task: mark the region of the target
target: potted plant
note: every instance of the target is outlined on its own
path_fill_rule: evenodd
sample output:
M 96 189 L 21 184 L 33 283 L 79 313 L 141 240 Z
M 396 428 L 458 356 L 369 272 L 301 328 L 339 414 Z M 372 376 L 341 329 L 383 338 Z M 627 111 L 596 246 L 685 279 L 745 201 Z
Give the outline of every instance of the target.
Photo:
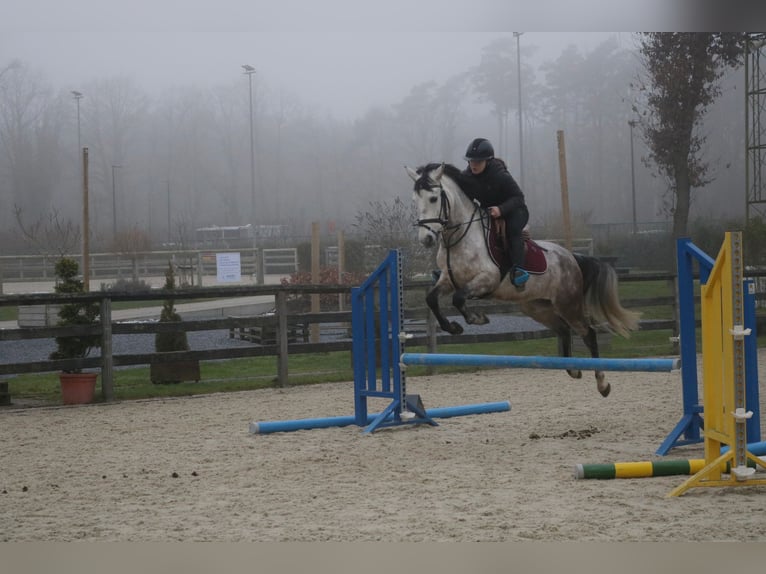
M 60 374 L 63 404 L 85 404 L 93 401 L 98 373 L 82 371 L 81 368 L 63 370 Z M 50 359 L 62 359 L 83 358 L 89 355 L 91 350 L 101 346 L 101 335 L 90 335 L 62 336 L 55 338 L 57 349 L 50 354 Z M 98 323 L 101 308 L 98 303 L 71 303 L 60 306 L 58 326 L 91 325 Z M 70 257 L 61 257 L 55 265 L 56 284 L 55 293 L 84 293 L 84 283 L 79 277 L 78 263 Z
M 178 383 L 185 380 L 199 381 L 200 377 L 199 360 L 188 359 L 170 362 L 154 363 L 150 364 L 150 379 L 155 384 L 161 384 Z M 160 353 L 183 351 L 189 351 L 187 333 L 180 329 L 171 331 L 158 332 L 155 336 L 155 352 Z M 181 322 L 181 317 L 177 312 L 174 305 L 174 299 L 170 297 L 164 301 L 159 322 Z M 165 274 L 166 279 L 164 289 L 172 292 L 175 288 L 175 273 L 172 263 L 169 263 L 168 269 Z

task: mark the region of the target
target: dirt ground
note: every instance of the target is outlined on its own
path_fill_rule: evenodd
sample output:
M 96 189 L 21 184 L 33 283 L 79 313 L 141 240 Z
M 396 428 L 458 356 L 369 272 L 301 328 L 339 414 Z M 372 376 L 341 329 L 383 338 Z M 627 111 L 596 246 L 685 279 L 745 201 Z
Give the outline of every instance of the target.
M 489 370 L 463 374 L 408 378 L 408 392 L 422 395 L 426 408 L 509 400 L 511 412 L 443 419 L 438 427 L 406 426 L 363 435 L 357 426 L 264 435 L 250 434 L 249 422 L 348 415 L 354 414 L 352 382 L 181 398 L 53 408 L 0 409 L 0 541 L 530 541 L 766 541 L 766 487 L 698 488 L 676 499 L 665 496 L 686 477 L 678 476 L 623 480 L 575 480 L 574 464 L 657 459 L 653 453 L 682 416 L 680 375 L 676 373 L 606 373 L 613 389 L 608 399 L 599 396 L 591 372 L 575 381 L 562 372 L 534 370 Z M 703 458 L 702 444 L 674 449 L 667 458 Z M 759 370 L 764 373 L 765 352 L 759 351 Z

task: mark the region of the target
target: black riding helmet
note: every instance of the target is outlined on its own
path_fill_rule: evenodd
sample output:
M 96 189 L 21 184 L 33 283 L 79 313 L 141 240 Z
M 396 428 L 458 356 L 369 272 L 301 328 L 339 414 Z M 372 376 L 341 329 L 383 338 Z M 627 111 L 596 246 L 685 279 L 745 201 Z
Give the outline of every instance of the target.
M 494 158 L 494 150 L 492 145 L 486 138 L 475 138 L 469 145 L 465 154 L 465 159 L 469 161 L 472 160 L 488 160 Z

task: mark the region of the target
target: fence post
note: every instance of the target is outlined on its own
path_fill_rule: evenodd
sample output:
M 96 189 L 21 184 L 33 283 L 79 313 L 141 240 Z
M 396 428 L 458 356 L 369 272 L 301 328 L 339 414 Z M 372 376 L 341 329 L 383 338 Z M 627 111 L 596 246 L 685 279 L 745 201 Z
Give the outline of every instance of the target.
M 276 296 L 277 332 L 276 330 L 278 344 L 277 359 L 277 378 L 278 386 L 282 387 L 287 385 L 288 379 L 288 337 L 286 291 L 278 291 Z
M 111 300 L 108 296 L 101 299 L 100 310 L 100 314 L 102 333 L 101 354 L 102 360 L 101 375 L 102 395 L 104 400 L 108 402 L 114 400 L 113 379 L 113 364 Z

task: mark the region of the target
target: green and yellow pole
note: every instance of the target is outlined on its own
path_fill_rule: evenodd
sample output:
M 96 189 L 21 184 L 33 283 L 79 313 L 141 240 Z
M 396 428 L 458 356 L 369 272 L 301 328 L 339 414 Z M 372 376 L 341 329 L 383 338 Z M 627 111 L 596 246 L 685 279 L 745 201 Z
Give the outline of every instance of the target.
M 575 464 L 574 475 L 576 479 L 595 479 L 638 478 L 678 475 L 694 475 L 705 467 L 705 459 L 681 459 L 677 460 L 668 460 L 633 462 L 621 462 L 606 464 Z M 748 460 L 748 466 L 755 466 L 753 462 Z

